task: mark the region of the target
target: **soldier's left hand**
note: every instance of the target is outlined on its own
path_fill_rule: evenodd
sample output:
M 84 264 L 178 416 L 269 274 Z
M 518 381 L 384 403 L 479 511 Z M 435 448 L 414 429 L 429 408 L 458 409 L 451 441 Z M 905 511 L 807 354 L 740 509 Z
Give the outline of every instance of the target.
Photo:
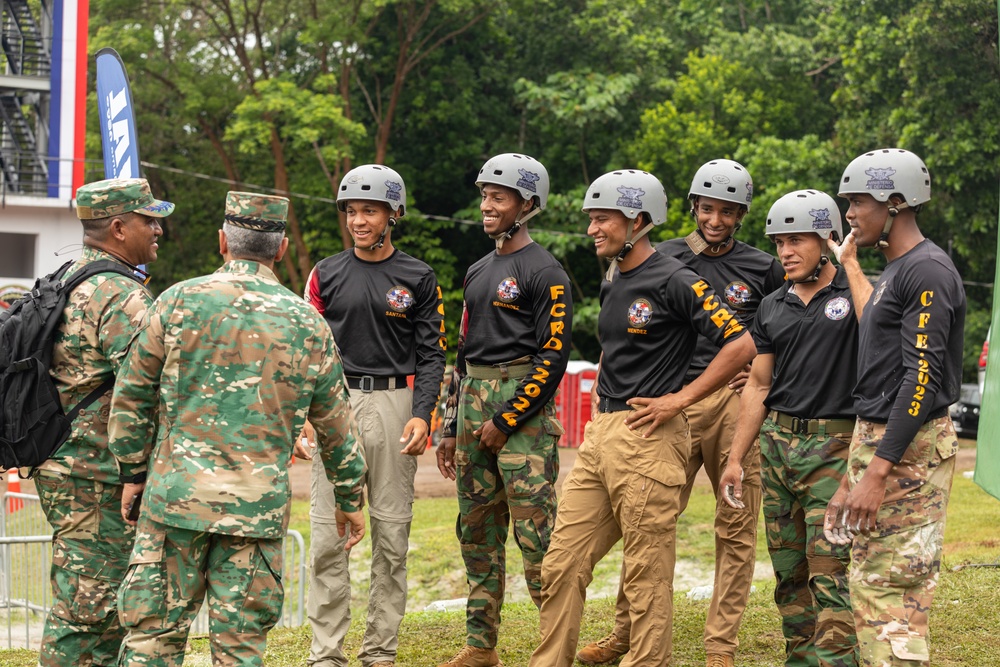
M 871 466 L 850 492 L 845 503 L 841 522 L 843 527 L 853 532 L 867 535 L 876 528 L 876 518 L 886 492 L 885 480 L 877 474 L 872 474 Z M 872 461 L 880 460 L 876 456 Z
M 749 378 L 750 377 L 751 365 L 747 364 L 743 369 L 732 378 L 728 384 L 728 388 L 738 393 L 741 393 Z
M 677 394 L 667 394 L 657 398 L 635 397 L 626 402 L 634 409 L 625 417 L 625 423 L 631 431 L 643 425 L 648 424 L 648 428 L 640 435 L 645 438 L 650 436 L 661 424 L 666 423 L 682 411 L 683 407 L 677 399 Z
M 480 428 L 475 431 L 473 435 L 479 439 L 479 448 L 497 454 L 501 451 L 507 442 L 508 436 L 498 429 L 492 420 L 487 420 Z
M 128 519 L 128 517 L 134 503 L 141 502 L 141 495 L 147 482 L 140 483 L 127 483 L 123 485 L 121 512 L 122 516 L 126 523 L 132 526 L 137 526 L 137 521 Z
M 429 425 L 423 418 L 417 417 L 413 417 L 405 424 L 400 443 L 404 446 L 400 453 L 405 455 L 418 456 L 424 453 L 427 448 L 427 441 L 429 429 Z
M 363 512 L 360 510 L 353 512 L 345 512 L 338 508 L 335 513 L 338 534 L 342 537 L 348 534 L 348 527 L 350 531 L 345 547 L 345 551 L 348 551 L 362 539 L 365 533 L 365 520 Z

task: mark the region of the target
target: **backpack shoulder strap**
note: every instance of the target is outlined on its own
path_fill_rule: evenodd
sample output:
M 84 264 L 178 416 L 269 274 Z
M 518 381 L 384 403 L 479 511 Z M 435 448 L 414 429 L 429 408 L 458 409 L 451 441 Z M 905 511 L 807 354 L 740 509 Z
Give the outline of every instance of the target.
M 100 260 L 87 264 L 69 277 L 63 280 L 64 289 L 67 294 L 89 278 L 102 273 L 115 273 L 129 277 L 138 282 L 140 282 L 137 276 L 127 267 L 117 262 L 109 260 Z

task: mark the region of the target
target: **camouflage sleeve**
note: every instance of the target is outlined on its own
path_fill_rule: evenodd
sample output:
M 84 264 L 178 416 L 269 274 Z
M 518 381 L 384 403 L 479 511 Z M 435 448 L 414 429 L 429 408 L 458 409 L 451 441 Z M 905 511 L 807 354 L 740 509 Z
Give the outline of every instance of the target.
M 343 511 L 352 512 L 361 508 L 363 478 L 367 468 L 357 435 L 357 429 L 351 408 L 349 394 L 344 377 L 342 364 L 329 329 L 325 328 L 326 333 L 322 346 L 317 348 L 312 366 L 318 373 L 315 391 L 309 410 L 308 420 L 314 426 L 327 476 L 334 487 L 338 507 Z
M 154 444 L 159 386 L 165 352 L 162 302 L 158 299 L 149 309 L 146 317 L 129 345 L 116 382 L 112 400 L 109 421 L 109 449 L 118 461 L 120 474 L 130 476 L 144 472 Z
M 115 276 L 103 281 L 94 294 L 93 300 L 101 305 L 101 311 L 99 316 L 98 341 L 102 354 L 111 364 L 116 376 L 118 375 L 130 343 L 152 302 L 149 292 L 130 278 Z M 122 289 L 122 281 L 127 281 L 127 290 Z

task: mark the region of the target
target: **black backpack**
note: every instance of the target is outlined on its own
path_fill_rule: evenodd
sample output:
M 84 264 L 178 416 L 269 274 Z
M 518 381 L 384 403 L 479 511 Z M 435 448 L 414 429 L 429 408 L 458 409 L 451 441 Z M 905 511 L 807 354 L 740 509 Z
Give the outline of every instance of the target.
M 100 273 L 118 273 L 139 280 L 127 267 L 108 259 L 87 264 L 67 279 L 63 278 L 73 261 L 68 262 L 53 273 L 38 279 L 31 291 L 0 315 L 0 471 L 16 467 L 34 467 L 48 459 L 69 438 L 72 423 L 79 413 L 114 386 L 114 376 L 110 377 L 90 393 L 67 414 L 62 408 L 57 388 L 49 373 L 55 336 L 70 293 L 85 280 Z

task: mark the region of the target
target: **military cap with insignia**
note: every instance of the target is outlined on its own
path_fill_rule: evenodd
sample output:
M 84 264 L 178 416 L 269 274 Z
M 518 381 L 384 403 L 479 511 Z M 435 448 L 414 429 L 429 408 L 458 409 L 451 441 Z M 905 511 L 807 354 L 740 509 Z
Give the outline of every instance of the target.
M 262 232 L 281 232 L 285 230 L 289 204 L 289 200 L 285 197 L 246 192 L 229 191 L 226 200 L 225 221 L 229 224 L 239 227 Z
M 108 179 L 85 184 L 78 189 L 76 195 L 76 207 L 78 218 L 82 220 L 90 220 L 110 217 L 131 212 L 136 212 L 153 218 L 165 218 L 174 211 L 174 204 L 156 199 L 152 196 L 147 180 L 139 178 L 129 179 Z

